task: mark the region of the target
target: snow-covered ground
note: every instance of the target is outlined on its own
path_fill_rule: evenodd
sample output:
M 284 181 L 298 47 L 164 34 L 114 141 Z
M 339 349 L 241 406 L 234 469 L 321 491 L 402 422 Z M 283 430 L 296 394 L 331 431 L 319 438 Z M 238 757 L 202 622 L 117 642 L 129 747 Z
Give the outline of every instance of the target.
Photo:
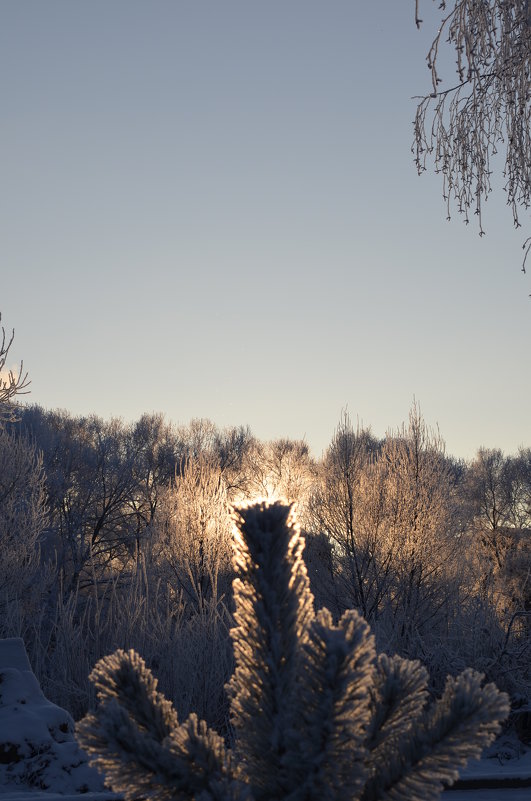
M 527 779 L 531 782 L 531 748 L 519 758 L 512 759 L 501 763 L 495 759 L 483 759 L 468 766 L 462 775 L 463 779 L 481 780 L 492 779 Z M 443 793 L 441 797 L 442 801 L 531 801 L 531 786 L 526 787 L 508 788 L 500 787 L 493 789 L 467 789 L 449 790 Z M 53 792 L 33 791 L 23 791 L 5 786 L 0 786 L 0 801 L 116 801 L 117 796 L 107 792 L 89 792 L 82 795 L 75 793 L 58 794 Z
M 514 779 L 527 779 L 531 780 L 531 749 L 528 749 L 517 758 L 506 760 L 499 760 L 495 758 L 476 760 L 468 765 L 461 775 L 462 779 L 472 781 L 492 778 L 509 780 Z M 531 799 L 531 788 L 528 795 L 528 799 Z
M 483 779 L 488 778 L 502 778 L 509 779 L 514 778 L 531 779 L 531 751 L 522 757 L 512 760 L 508 763 L 500 764 L 491 759 L 483 760 L 469 767 L 463 774 L 463 778 Z M 9 786 L 0 786 L 0 801 L 116 801 L 117 797 L 111 793 L 105 792 L 70 793 L 62 794 L 37 790 L 31 791 L 23 791 Z M 441 797 L 442 801 L 531 801 L 531 786 L 517 788 L 475 789 L 467 789 L 449 790 L 443 793 Z
M 18 638 L 0 640 L 0 794 L 19 792 L 22 786 L 30 791 L 53 791 L 60 794 L 98 792 L 104 789 L 102 778 L 88 763 L 86 756 L 77 744 L 74 734 L 74 721 L 66 711 L 46 699 L 32 670 L 22 640 Z
M 117 801 L 120 797 L 108 792 L 103 792 L 99 793 L 89 792 L 80 795 L 79 793 L 69 793 L 63 794 L 45 791 L 22 791 L 0 786 L 0 797 L 2 801 Z
M 464 790 L 446 791 L 441 796 L 441 801 L 529 801 L 531 793 L 530 787 L 526 788 L 511 789 L 471 790 Z
M 482 782 L 486 783 L 492 781 L 499 782 L 500 786 L 493 789 L 484 788 L 472 789 L 471 787 L 447 791 L 442 794 L 442 801 L 531 801 L 531 749 L 524 749 L 520 745 L 518 757 L 507 759 L 493 757 L 472 761 L 461 774 L 462 782 Z M 503 783 L 510 783 L 513 779 L 515 782 L 525 781 L 528 786 L 518 787 L 504 787 Z

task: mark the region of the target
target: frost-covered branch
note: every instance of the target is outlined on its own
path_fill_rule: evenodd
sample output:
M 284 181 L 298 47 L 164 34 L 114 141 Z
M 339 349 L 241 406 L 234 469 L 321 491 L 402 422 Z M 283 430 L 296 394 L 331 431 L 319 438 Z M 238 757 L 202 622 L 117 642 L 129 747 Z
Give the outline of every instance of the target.
M 29 383 L 28 374 L 24 370 L 22 361 L 17 371 L 10 368 L 6 369 L 6 364 L 9 353 L 14 340 L 14 329 L 8 337 L 3 326 L 1 326 L 0 357 L 0 423 L 14 420 L 16 416 L 13 402 L 16 396 L 23 394 L 27 394 Z
M 446 202 L 448 218 L 454 203 L 468 224 L 471 213 L 478 217 L 480 234 L 484 233 L 482 222 L 483 204 L 492 190 L 493 159 L 499 152 L 504 154 L 503 173 L 508 204 L 512 209 L 514 225 L 519 228 L 522 209 L 527 211 L 531 203 L 531 14 L 528 0 L 487 0 L 481 3 L 474 0 L 455 0 L 451 3 L 441 2 L 439 8 L 445 13 L 427 56 L 432 82 L 432 91 L 419 102 L 414 123 L 415 134 L 413 147 L 418 173 L 426 170 L 428 160 L 432 160 L 435 171 L 443 175 L 443 195 Z M 438 63 L 445 43 L 455 51 L 458 86 L 444 90 Z M 416 0 L 416 25 L 420 27 L 419 0 Z

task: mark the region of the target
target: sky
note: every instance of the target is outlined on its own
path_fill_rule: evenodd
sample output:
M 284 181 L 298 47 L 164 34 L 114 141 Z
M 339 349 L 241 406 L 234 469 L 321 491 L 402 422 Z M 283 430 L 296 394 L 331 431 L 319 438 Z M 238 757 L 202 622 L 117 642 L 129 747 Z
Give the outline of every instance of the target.
M 72 412 L 135 420 L 145 412 L 159 411 L 179 425 L 203 416 L 222 426 L 249 425 L 258 438 L 305 438 L 316 457 L 328 446 L 343 409 L 379 436 L 403 423 L 415 397 L 428 424 L 438 426 L 451 455 L 469 459 L 479 447 L 501 447 L 507 454 L 530 444 L 530 394 L 531 275 L 520 272 L 525 228 L 515 232 L 499 180 L 485 210 L 486 237 L 479 238 L 476 225 L 465 226 L 457 214 L 447 223 L 439 177 L 429 172 L 417 177 L 411 150 L 416 96 L 430 92 L 430 77 L 424 59 L 436 29 L 436 4 L 424 0 L 421 31 L 414 25 L 414 2 L 328 0 L 0 0 L 0 308 L 3 326 L 16 329 L 9 367 L 23 359 L 32 383 L 28 402 Z

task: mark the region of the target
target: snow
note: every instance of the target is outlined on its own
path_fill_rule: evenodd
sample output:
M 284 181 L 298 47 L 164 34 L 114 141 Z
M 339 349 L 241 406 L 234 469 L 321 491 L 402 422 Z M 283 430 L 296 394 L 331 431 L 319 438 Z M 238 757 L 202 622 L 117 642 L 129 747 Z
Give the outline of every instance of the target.
M 16 669 L 23 672 L 26 671 L 31 672 L 31 667 L 22 638 L 8 638 L 0 640 L 0 668 L 7 667 Z
M 0 795 L 1 801 L 116 801 L 121 797 L 111 792 L 86 792 L 81 795 L 78 793 L 65 793 L 65 794 L 53 792 L 12 790 L 11 788 L 4 788 L 0 786 Z
M 100 775 L 88 765 L 87 757 L 79 747 L 74 736 L 74 721 L 66 711 L 46 699 L 31 668 L 22 638 L 0 639 L 0 793 L 4 799 L 6 793 L 23 791 L 48 790 L 63 794 L 103 790 L 103 781 Z
M 441 801 L 529 801 L 531 793 L 530 787 L 525 788 L 515 788 L 483 790 L 451 790 L 444 792 L 441 796 Z
M 441 801 L 531 801 L 531 750 L 519 743 L 516 738 L 508 735 L 495 744 L 499 756 L 493 756 L 470 762 L 461 774 L 462 782 L 495 781 L 499 782 L 501 786 L 491 789 L 483 788 L 477 789 L 461 788 L 444 792 L 441 797 Z M 526 782 L 527 786 L 519 787 L 504 787 L 503 783 L 508 783 L 512 780 Z M 514 754 L 514 758 L 504 758 L 508 754 Z
M 512 779 L 529 779 L 531 782 L 531 750 L 528 750 L 517 758 L 505 761 L 501 761 L 495 758 L 476 760 L 468 765 L 461 775 L 462 779 L 467 780 L 477 780 L 493 778 L 509 780 Z M 531 790 L 528 790 L 528 799 L 531 799 Z

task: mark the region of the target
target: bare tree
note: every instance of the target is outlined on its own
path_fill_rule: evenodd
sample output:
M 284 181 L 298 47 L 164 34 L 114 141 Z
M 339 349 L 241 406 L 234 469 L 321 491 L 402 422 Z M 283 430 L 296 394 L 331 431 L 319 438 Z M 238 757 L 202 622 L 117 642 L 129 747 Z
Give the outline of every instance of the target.
M 493 158 L 501 151 L 504 158 L 503 173 L 508 204 L 511 208 L 515 227 L 520 226 L 520 211 L 529 209 L 531 198 L 531 6 L 528 0 L 442 0 L 438 0 L 442 16 L 439 28 L 427 56 L 432 82 L 430 94 L 419 99 L 415 122 L 415 138 L 413 148 L 419 173 L 425 171 L 428 158 L 433 159 L 435 170 L 443 175 L 443 195 L 447 205 L 448 219 L 454 203 L 468 224 L 470 213 L 478 215 L 480 234 L 484 233 L 482 222 L 482 206 L 492 189 Z M 457 81 L 449 88 L 443 88 L 439 65 L 445 43 L 455 50 Z M 531 244 L 531 236 L 524 243 L 525 254 L 522 268 L 525 273 L 525 263 Z M 416 23 L 420 28 L 420 0 L 416 0 Z
M 183 457 L 180 463 L 185 466 L 187 458 L 200 458 L 205 457 L 212 465 L 216 464 L 222 473 L 228 495 L 232 501 L 236 498 L 248 497 L 249 493 L 249 472 L 244 466 L 251 451 L 255 449 L 256 443 L 248 426 L 219 428 L 210 420 L 203 418 L 192 419 L 188 425 L 179 427 L 177 430 Z
M 53 579 L 51 566 L 41 561 L 41 545 L 47 518 L 45 495 L 45 483 L 42 455 L 33 439 L 20 430 L 19 416 L 15 402 L 17 395 L 26 394 L 29 381 L 21 361 L 18 370 L 6 369 L 6 364 L 14 338 L 14 329 L 8 337 L 2 325 L 0 347 L 0 636 L 20 636 L 41 606 L 42 595 Z
M 139 513 L 149 518 L 147 507 L 149 500 L 142 500 L 145 493 L 138 475 L 141 465 L 143 444 L 141 437 L 132 436 L 129 428 L 119 419 L 104 421 L 95 415 L 77 418 L 64 411 L 47 412 L 35 407 L 22 409 L 21 422 L 43 451 L 50 529 L 46 544 L 51 550 L 55 549 L 57 561 L 62 574 L 64 590 L 68 592 L 80 582 L 84 586 L 93 584 L 95 575 L 101 577 L 112 569 L 124 567 L 135 553 L 140 535 L 146 526 Z
M 39 600 L 39 594 L 46 572 L 42 567 L 40 557 L 41 538 L 46 521 L 44 477 L 42 467 L 42 458 L 35 445 L 28 438 L 0 426 L 0 636 L 12 636 L 14 632 L 7 629 L 9 607 L 16 608 L 19 625 L 24 625 L 24 618 L 36 610 Z
M 212 598 L 217 599 L 224 593 L 220 585 L 222 577 L 228 578 L 231 564 L 231 538 L 232 526 L 226 489 L 222 473 L 218 465 L 209 460 L 205 453 L 195 457 L 189 455 L 175 480 L 162 497 L 158 514 L 154 523 L 153 540 L 154 557 L 174 588 L 176 598 L 181 597 L 184 602 L 199 610 Z
M 475 516 L 474 525 L 480 542 L 488 558 L 498 569 L 502 568 L 505 560 L 505 553 L 508 546 L 506 531 L 510 524 L 513 502 L 511 480 L 508 461 L 500 449 L 492 449 L 480 448 L 475 459 L 469 467 L 468 476 L 469 494 L 475 506 Z
M 247 451 L 240 467 L 245 479 L 241 484 L 242 490 L 236 500 L 249 500 L 259 497 L 271 500 L 283 498 L 297 503 L 299 516 L 304 526 L 306 519 L 306 510 L 314 476 L 314 467 L 307 444 L 302 440 L 293 440 L 285 438 L 264 442 L 255 439 Z
M 531 607 L 531 584 L 530 539 L 531 531 L 529 515 L 531 478 L 531 462 L 529 449 L 521 449 L 517 457 L 505 457 L 501 450 L 480 448 L 468 471 L 468 490 L 476 511 L 471 526 L 477 545 L 476 556 L 480 566 L 480 588 L 483 594 L 490 595 L 501 623 L 506 627 L 513 626 L 512 617 L 527 614 Z
M 358 426 L 354 430 L 348 413 L 344 411 L 319 470 L 319 481 L 315 487 L 309 502 L 309 521 L 311 531 L 316 534 L 324 534 L 332 544 L 332 558 L 329 564 L 335 599 L 329 598 L 326 602 L 334 604 L 336 612 L 341 612 L 348 606 L 352 605 L 359 609 L 368 620 L 372 620 L 377 610 L 379 599 L 374 593 L 376 575 L 385 575 L 377 561 L 377 549 L 378 531 L 373 531 L 369 537 L 360 525 L 361 491 L 362 480 L 377 446 L 369 430 Z
M 512 490 L 512 499 L 511 520 L 513 527 L 531 529 L 531 448 L 527 448 L 521 447 L 517 455 L 509 458 L 509 463 L 508 470 L 511 476 Z
M 424 421 L 418 405 L 414 403 L 410 411 L 408 424 L 387 436 L 369 483 L 378 485 L 384 499 L 383 512 L 378 515 L 380 548 L 392 559 L 392 583 L 387 602 L 392 613 L 393 629 L 399 637 L 402 647 L 407 648 L 410 642 L 443 619 L 457 597 L 459 585 L 458 579 L 463 562 L 457 558 L 461 543 L 454 533 L 451 472 L 445 456 L 445 445 L 437 429 L 430 428 Z
M 2 325 L 1 330 L 0 357 L 0 424 L 4 422 L 11 421 L 15 418 L 15 410 L 13 404 L 13 400 L 17 395 L 26 394 L 29 383 L 28 376 L 23 367 L 23 363 L 21 360 L 18 370 L 6 369 L 6 364 L 10 349 L 14 340 L 14 329 L 8 337 L 4 328 Z
M 174 476 L 177 469 L 183 458 L 182 443 L 173 425 L 165 420 L 163 414 L 143 414 L 139 420 L 123 431 L 124 450 L 130 455 L 129 462 L 133 479 L 127 504 L 134 515 L 134 538 L 135 558 L 139 557 L 142 551 L 149 542 L 152 524 L 154 520 L 159 502 Z

